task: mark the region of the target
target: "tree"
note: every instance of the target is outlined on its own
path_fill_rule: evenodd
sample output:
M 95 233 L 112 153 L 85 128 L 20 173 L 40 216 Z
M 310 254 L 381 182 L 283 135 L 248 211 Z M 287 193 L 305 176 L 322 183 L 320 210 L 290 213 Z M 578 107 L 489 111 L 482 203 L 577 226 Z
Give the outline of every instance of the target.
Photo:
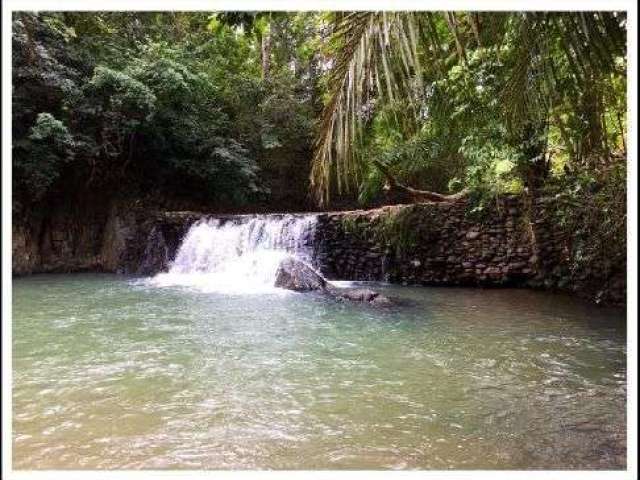
M 238 209 L 247 204 L 263 204 L 269 197 L 269 186 L 275 184 L 275 200 L 289 191 L 295 192 L 293 203 L 302 209 L 309 169 L 298 165 L 309 155 L 313 124 L 319 98 L 315 55 L 309 45 L 315 41 L 316 14 L 169 12 L 106 12 L 20 13 L 13 17 L 13 101 L 14 187 L 16 202 L 28 210 L 41 209 L 61 198 L 100 190 L 104 197 L 129 194 L 188 201 L 216 208 Z M 268 55 L 256 57 L 268 29 L 270 38 Z M 51 134 L 32 137 L 33 132 L 43 132 L 46 124 Z M 295 185 L 290 181 L 295 164 Z
M 554 124 L 554 109 L 567 109 L 571 118 L 584 118 L 581 146 L 590 153 L 608 149 L 603 140 L 609 136 L 598 133 L 603 128 L 602 99 L 606 90 L 601 83 L 594 93 L 594 77 L 607 84 L 624 75 L 626 54 L 624 40 L 626 20 L 624 14 L 615 12 L 551 13 L 522 12 L 510 13 L 357 12 L 335 15 L 332 42 L 335 47 L 332 70 L 327 83 L 330 94 L 321 119 L 312 169 L 311 180 L 317 202 L 325 205 L 329 200 L 334 181 L 338 192 L 360 186 L 371 163 L 362 155 L 377 117 L 391 115 L 399 133 L 405 139 L 424 133 L 424 129 L 437 128 L 431 118 L 443 118 L 437 112 L 448 111 L 450 117 L 473 110 L 473 101 L 456 105 L 438 91 L 444 89 L 441 81 L 461 73 L 463 91 L 471 86 L 479 90 L 489 90 L 500 99 L 499 109 L 488 103 L 494 131 L 502 130 L 503 141 L 518 148 L 518 169 L 526 186 L 537 189 L 549 170 L 548 139 L 551 127 L 568 129 L 562 122 Z M 448 134 L 462 141 L 464 134 L 479 129 L 465 121 L 455 121 Z M 474 76 L 473 57 L 481 59 L 480 63 L 494 63 L 496 68 L 489 78 Z M 569 102 L 566 97 L 554 94 L 559 90 L 578 96 L 582 102 Z M 595 92 L 596 100 L 588 100 Z M 569 106 L 582 105 L 578 110 Z

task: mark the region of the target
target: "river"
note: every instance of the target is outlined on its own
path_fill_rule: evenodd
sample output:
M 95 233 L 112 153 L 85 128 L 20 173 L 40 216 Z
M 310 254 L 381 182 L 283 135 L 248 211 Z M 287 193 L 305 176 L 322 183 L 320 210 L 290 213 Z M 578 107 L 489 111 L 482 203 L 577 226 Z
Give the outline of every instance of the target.
M 406 301 L 391 310 L 338 302 L 320 295 L 251 288 L 203 288 L 203 282 L 176 281 L 177 272 L 149 279 L 100 274 L 42 275 L 13 279 L 13 462 L 16 469 L 387 469 L 624 468 L 626 451 L 626 344 L 624 311 L 599 308 L 564 295 L 513 289 L 421 288 L 375 285 L 386 294 Z

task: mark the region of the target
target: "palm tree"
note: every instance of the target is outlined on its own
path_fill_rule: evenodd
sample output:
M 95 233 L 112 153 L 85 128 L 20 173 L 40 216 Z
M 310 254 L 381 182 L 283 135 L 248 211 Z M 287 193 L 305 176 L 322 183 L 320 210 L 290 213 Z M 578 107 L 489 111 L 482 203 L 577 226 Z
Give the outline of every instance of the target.
M 619 72 L 625 68 L 615 62 L 626 55 L 626 17 L 623 13 L 609 12 L 542 13 L 538 12 L 487 13 L 473 12 L 355 12 L 335 14 L 331 43 L 337 46 L 328 80 L 330 94 L 320 121 L 311 171 L 311 186 L 317 203 L 324 206 L 329 202 L 332 189 L 342 192 L 349 191 L 361 181 L 363 166 L 368 162 L 379 168 L 392 188 L 409 188 L 396 181 L 392 172 L 379 162 L 365 159 L 358 152 L 373 112 L 401 102 L 404 110 L 394 115 L 407 136 L 413 134 L 427 115 L 437 109 L 438 97 L 429 94 L 431 85 L 453 67 L 467 68 L 469 49 L 489 48 L 497 58 L 504 54 L 506 45 L 513 54 L 505 66 L 502 89 L 502 120 L 510 131 L 530 147 L 525 153 L 532 160 L 530 172 L 533 178 L 543 170 L 544 141 L 530 142 L 530 138 L 542 138 L 555 104 L 559 102 L 558 89 L 568 89 L 582 96 L 594 85 L 594 80 L 615 71 Z M 447 196 L 413 189 L 417 199 L 447 200 Z M 593 144 L 601 142 L 596 132 L 601 126 L 596 107 L 590 137 Z M 568 66 L 570 74 L 558 79 L 561 63 Z

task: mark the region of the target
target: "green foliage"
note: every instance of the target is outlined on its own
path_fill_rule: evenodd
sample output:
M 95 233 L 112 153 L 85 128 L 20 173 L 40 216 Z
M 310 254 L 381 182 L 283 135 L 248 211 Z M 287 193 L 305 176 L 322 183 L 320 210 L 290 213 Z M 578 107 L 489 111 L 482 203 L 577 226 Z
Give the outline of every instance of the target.
M 466 186 L 478 192 L 484 201 L 503 193 L 512 192 L 522 188 L 516 176 L 515 164 L 519 161 L 518 151 L 509 145 L 508 131 L 500 121 L 499 86 L 497 79 L 501 64 L 495 58 L 495 48 L 478 48 L 468 53 L 466 66 L 455 65 L 449 69 L 444 77 L 433 81 L 422 109 L 428 113 L 420 123 L 419 129 L 408 136 L 397 119 L 402 116 L 402 109 L 390 110 L 384 107 L 374 115 L 369 135 L 374 148 L 369 148 L 363 156 L 376 159 L 387 166 L 403 183 L 438 192 L 455 192 Z M 381 192 L 384 180 L 371 165 L 364 167 L 369 173 L 362 183 L 360 200 L 365 202 Z
M 292 148 L 295 144 L 310 145 L 312 139 L 313 117 L 313 106 L 310 98 L 304 98 L 304 92 L 296 91 L 296 80 L 290 73 L 286 72 L 271 78 L 264 91 L 259 105 L 262 148 L 269 149 L 285 146 Z
M 140 120 L 147 119 L 152 115 L 156 98 L 148 87 L 139 81 L 121 72 L 102 66 L 97 66 L 93 76 L 89 81 L 87 85 L 87 95 L 102 97 L 107 110 L 119 111 L 128 117 Z
M 78 190 L 100 188 L 112 195 L 125 188 L 160 196 L 194 199 L 199 203 L 233 208 L 244 203 L 272 201 L 296 191 L 295 204 L 302 209 L 312 169 L 312 190 L 325 204 L 336 192 L 352 203 L 357 193 L 362 204 L 381 201 L 387 179 L 375 165 L 384 165 L 402 184 L 449 194 L 468 186 L 478 210 L 486 209 L 495 197 L 506 193 L 531 192 L 585 173 L 595 179 L 612 158 L 626 154 L 626 15 L 619 12 L 354 12 L 105 12 L 21 13 L 13 16 L 13 125 L 15 186 L 22 203 L 46 203 L 49 197 Z M 66 129 L 69 141 L 61 142 L 53 132 L 45 135 L 46 113 Z
M 475 188 L 479 171 L 483 171 L 483 185 L 496 193 L 504 190 L 506 162 L 492 167 L 465 155 L 470 150 L 462 144 L 468 137 L 486 138 L 495 150 L 515 150 L 518 154 L 511 160 L 523 186 L 536 191 L 544 182 L 556 161 L 556 152 L 563 149 L 573 162 L 584 163 L 594 156 L 607 157 L 624 146 L 624 93 L 626 58 L 625 36 L 626 16 L 620 12 L 514 12 L 508 13 L 482 12 L 357 12 L 335 15 L 332 40 L 334 67 L 326 82 L 329 91 L 318 134 L 311 181 L 319 204 L 327 203 L 333 191 L 342 192 L 358 185 L 365 201 L 380 189 L 379 176 L 371 173 L 373 160 L 387 165 L 400 178 L 409 178 L 417 188 L 442 188 L 442 183 L 429 169 L 431 164 L 461 154 L 473 173 L 463 178 L 456 171 L 461 165 L 455 160 L 438 172 Z M 410 148 L 423 142 L 444 147 L 420 151 L 424 174 L 416 176 L 416 159 Z M 396 159 L 389 155 L 390 150 L 399 151 Z
M 24 139 L 14 145 L 14 156 L 20 160 L 15 162 L 14 181 L 14 188 L 25 193 L 35 199 L 41 198 L 51 185 L 58 179 L 65 164 L 73 160 L 74 141 L 67 128 L 62 122 L 49 113 L 40 113 L 37 117 L 36 122 L 30 130 L 30 134 Z
M 291 163 L 311 147 L 317 73 L 313 69 L 317 60 L 308 50 L 304 36 L 317 30 L 314 14 L 281 14 L 228 16 L 194 12 L 72 12 L 64 13 L 17 13 L 13 19 L 13 61 L 14 179 L 17 200 L 26 206 L 45 202 L 45 198 L 80 189 L 100 188 L 109 193 L 130 189 L 152 194 L 192 199 L 205 204 L 235 206 L 264 199 L 270 193 L 263 170 L 269 170 L 276 157 Z M 259 43 L 261 34 L 272 33 L 271 75 L 262 79 Z M 54 119 L 66 128 L 66 144 L 56 140 L 52 123 Z M 279 161 L 278 172 L 283 169 L 283 160 Z M 65 167 L 73 158 L 73 168 Z M 47 121 L 51 131 L 45 135 Z
M 565 269 L 556 268 L 556 272 L 576 283 L 585 284 L 595 292 L 601 292 L 595 297 L 597 301 L 611 279 L 624 277 L 626 270 L 627 236 L 626 183 L 626 165 L 624 159 L 620 158 L 600 170 L 598 174 L 582 171 L 555 178 L 545 186 L 544 194 L 553 201 L 547 203 L 546 208 L 557 235 L 564 236 L 567 240 Z
M 84 88 L 84 110 L 94 114 L 96 126 L 99 131 L 96 136 L 100 138 L 98 149 L 105 157 L 120 157 L 124 152 L 131 135 L 137 131 L 146 123 L 150 121 L 155 111 L 156 98 L 148 86 L 122 72 L 113 70 L 103 66 L 97 66 L 93 75 Z
M 496 132 L 493 136 L 482 137 L 473 135 L 464 138 L 460 147 L 460 152 L 467 160 L 467 166 L 464 179 L 454 178 L 452 182 L 463 183 L 471 188 L 473 208 L 471 213 L 478 213 L 487 208 L 492 208 L 496 199 L 501 195 L 522 193 L 523 187 L 522 180 L 517 167 L 521 161 L 521 153 L 515 148 L 500 140 L 501 138 L 500 132 Z

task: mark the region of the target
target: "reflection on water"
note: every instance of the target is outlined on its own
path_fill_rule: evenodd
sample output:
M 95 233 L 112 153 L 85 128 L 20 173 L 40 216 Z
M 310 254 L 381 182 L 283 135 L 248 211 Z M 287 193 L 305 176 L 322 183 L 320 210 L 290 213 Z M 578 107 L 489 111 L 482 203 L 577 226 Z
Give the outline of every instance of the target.
M 520 290 L 447 289 L 383 287 L 386 294 L 411 299 L 405 307 L 382 311 L 302 294 L 223 295 L 178 287 L 156 288 L 143 281 L 107 275 L 48 275 L 13 280 L 13 462 L 16 469 L 73 468 L 303 469 L 624 468 L 626 451 L 626 366 L 624 312 L 599 308 L 560 295 Z

